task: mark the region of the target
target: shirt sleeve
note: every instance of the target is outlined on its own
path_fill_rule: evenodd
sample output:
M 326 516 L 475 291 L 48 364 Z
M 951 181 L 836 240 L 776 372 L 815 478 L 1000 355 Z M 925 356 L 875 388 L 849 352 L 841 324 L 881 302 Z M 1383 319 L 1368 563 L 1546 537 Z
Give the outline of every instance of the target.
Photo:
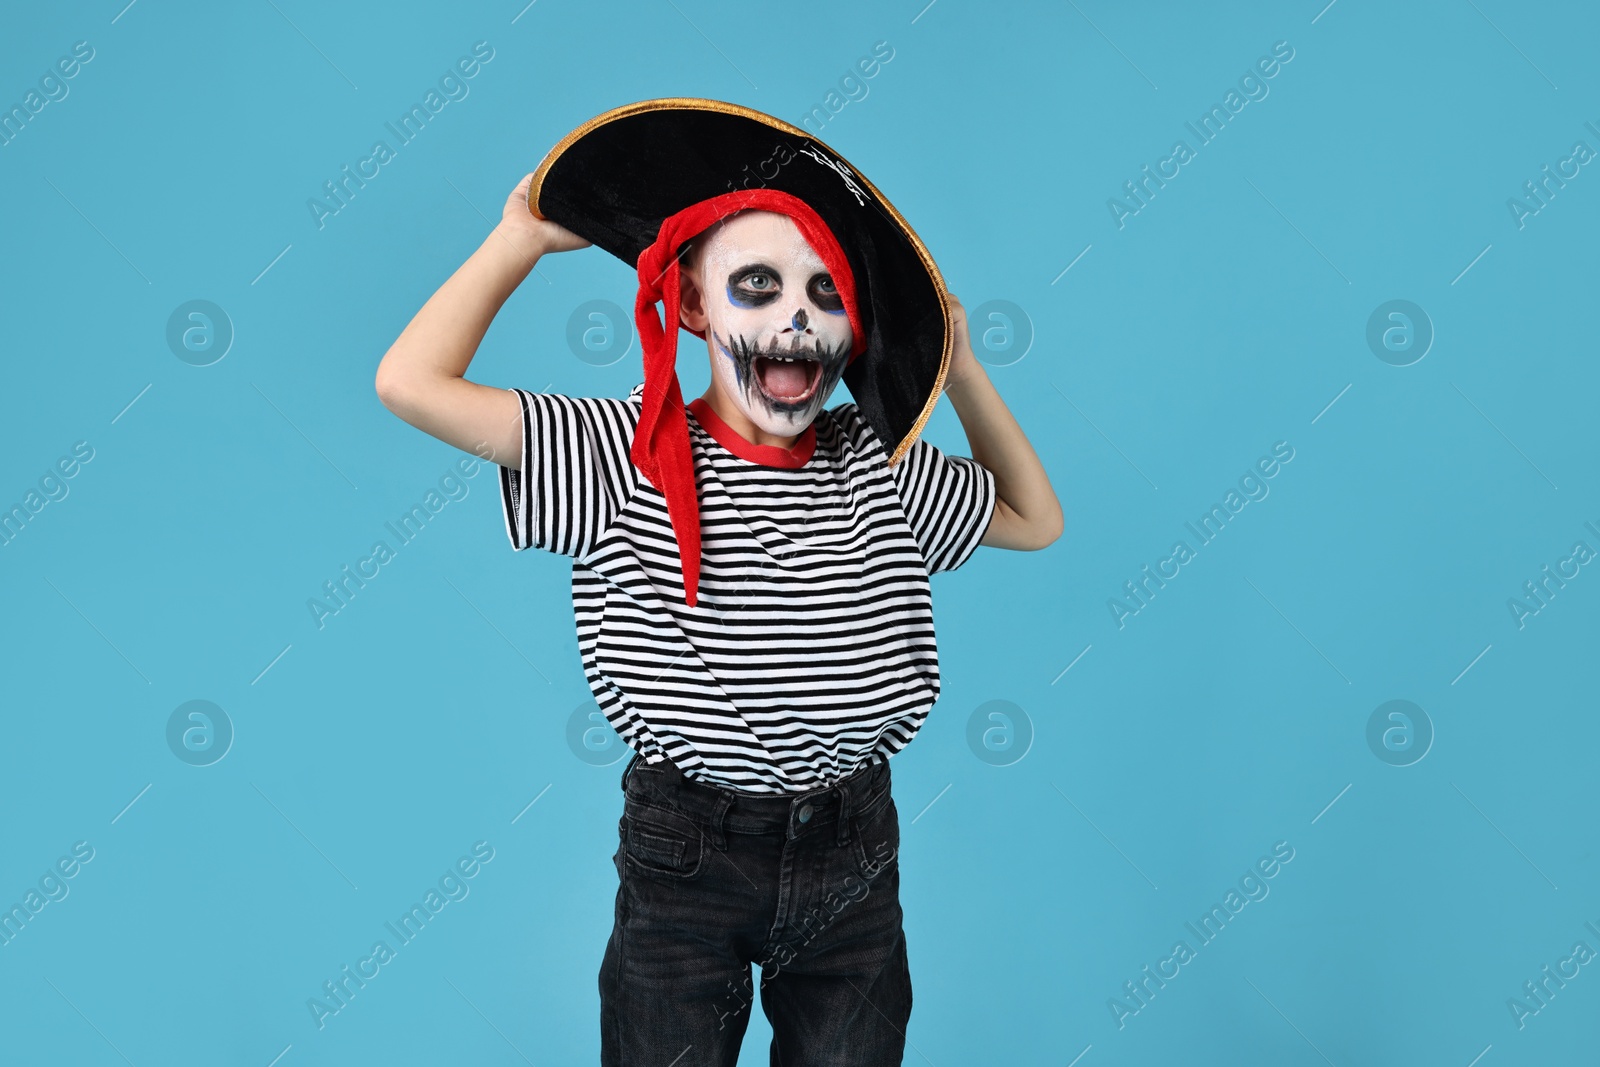
M 965 563 L 978 547 L 992 519 L 998 499 L 994 475 L 971 457 L 947 455 L 920 436 L 891 471 L 896 479 L 908 521 L 921 548 L 929 574 L 955 570 Z
M 499 467 L 503 514 L 513 551 L 534 547 L 579 558 L 589 552 L 638 485 L 630 454 L 638 407 L 614 398 L 578 398 L 513 389 L 521 405 L 521 470 Z

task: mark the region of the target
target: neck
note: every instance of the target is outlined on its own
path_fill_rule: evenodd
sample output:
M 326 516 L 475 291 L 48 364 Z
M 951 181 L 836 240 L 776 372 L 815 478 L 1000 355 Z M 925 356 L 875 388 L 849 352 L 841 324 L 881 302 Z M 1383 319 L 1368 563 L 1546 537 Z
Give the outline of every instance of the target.
M 769 433 L 751 421 L 740 407 L 720 392 L 714 384 L 701 397 L 725 423 L 747 441 L 753 444 L 774 446 L 790 450 L 798 440 L 800 435 L 780 436 Z

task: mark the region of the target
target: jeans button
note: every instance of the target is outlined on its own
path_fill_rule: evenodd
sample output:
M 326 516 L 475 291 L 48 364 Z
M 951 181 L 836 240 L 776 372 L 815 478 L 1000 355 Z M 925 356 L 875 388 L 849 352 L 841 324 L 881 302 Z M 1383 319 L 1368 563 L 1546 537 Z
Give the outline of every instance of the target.
M 813 812 L 813 806 L 808 803 L 801 806 L 797 813 L 797 817 L 801 823 L 807 823 L 812 816 Z

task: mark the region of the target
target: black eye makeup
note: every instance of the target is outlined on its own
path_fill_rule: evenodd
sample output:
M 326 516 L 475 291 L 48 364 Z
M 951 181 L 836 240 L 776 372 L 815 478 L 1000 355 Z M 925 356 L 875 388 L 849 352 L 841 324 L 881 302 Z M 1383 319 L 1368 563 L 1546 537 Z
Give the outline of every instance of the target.
M 771 268 L 761 264 L 755 264 L 738 269 L 729 276 L 727 287 L 727 297 L 733 305 L 746 308 L 766 307 L 781 294 L 781 288 L 778 273 Z
M 811 279 L 807 287 L 808 296 L 817 307 L 826 312 L 841 312 L 845 309 L 841 297 L 829 274 L 818 274 Z
M 782 294 L 782 282 L 778 271 L 764 264 L 758 263 L 742 267 L 730 274 L 727 284 L 727 297 L 730 303 L 740 308 L 759 308 L 769 305 Z M 842 298 L 829 273 L 820 273 L 813 276 L 806 285 L 807 296 L 816 307 L 828 313 L 842 313 L 844 309 Z

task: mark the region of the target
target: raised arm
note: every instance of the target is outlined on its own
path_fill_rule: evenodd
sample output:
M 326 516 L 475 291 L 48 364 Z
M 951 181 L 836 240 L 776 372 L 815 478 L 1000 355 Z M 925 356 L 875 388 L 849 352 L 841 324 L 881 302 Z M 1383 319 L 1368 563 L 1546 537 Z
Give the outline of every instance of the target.
M 974 459 L 995 476 L 997 498 L 994 515 L 980 545 L 1021 550 L 1043 549 L 1060 537 L 1064 527 L 1063 512 L 1037 454 L 971 350 L 964 308 L 952 293 L 950 298 L 955 320 L 955 346 L 944 389 L 962 423 Z
M 532 174 L 523 177 L 507 198 L 502 218 L 482 244 L 425 303 L 385 354 L 377 369 L 375 387 L 383 406 L 406 422 L 443 441 L 495 463 L 514 468 L 520 467 L 520 404 L 513 392 L 468 381 L 463 377 L 497 311 L 545 253 L 585 247 L 589 244 L 553 222 L 537 219 L 528 210 L 526 198 Z

